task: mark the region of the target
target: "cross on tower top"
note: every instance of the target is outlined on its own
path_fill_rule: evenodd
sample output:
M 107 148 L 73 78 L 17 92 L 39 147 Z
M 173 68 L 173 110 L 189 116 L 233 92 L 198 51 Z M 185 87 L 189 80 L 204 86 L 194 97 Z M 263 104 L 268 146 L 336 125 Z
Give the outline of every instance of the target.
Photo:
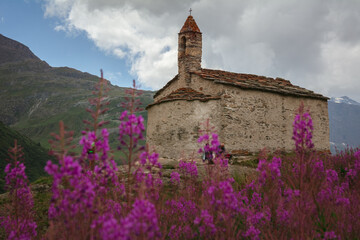
M 192 9 L 190 7 L 189 11 L 191 17 L 191 15 Z

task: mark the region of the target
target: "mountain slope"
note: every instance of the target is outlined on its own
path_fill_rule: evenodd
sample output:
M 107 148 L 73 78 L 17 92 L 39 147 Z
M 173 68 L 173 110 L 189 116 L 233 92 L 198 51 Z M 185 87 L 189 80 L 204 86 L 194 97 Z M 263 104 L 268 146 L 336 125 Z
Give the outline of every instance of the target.
M 5 167 L 8 163 L 7 159 L 9 159 L 8 153 L 8 149 L 14 147 L 14 140 L 16 139 L 19 145 L 23 146 L 24 159 L 24 163 L 26 167 L 26 173 L 30 181 L 33 181 L 37 179 L 41 176 L 45 175 L 44 166 L 45 168 L 46 163 L 51 157 L 48 155 L 47 150 L 40 146 L 40 144 L 34 142 L 29 138 L 20 134 L 16 131 L 12 130 L 1 122 L 0 123 L 0 179 L 0 193 L 4 192 L 4 179 L 5 175 L 4 171 Z
M 20 46 L 15 41 L 11 44 L 7 43 L 7 45 L 17 47 L 9 48 L 0 48 L 0 56 L 6 56 L 5 52 L 10 48 L 17 57 L 7 59 L 3 57 L 0 67 L 0 121 L 1 121 L 29 137 L 44 146 L 49 147 L 48 141 L 50 132 L 58 132 L 58 121 L 63 120 L 68 129 L 75 131 L 75 137 L 79 137 L 81 132 L 84 128 L 83 119 L 90 120 L 90 115 L 85 111 L 85 107 L 89 107 L 88 98 L 93 97 L 92 93 L 99 78 L 96 76 L 66 67 L 55 68 L 50 66 L 36 57 L 33 57 L 31 51 L 25 46 Z M 109 120 L 110 124 L 107 126 L 112 134 L 115 134 L 119 123 L 118 118 L 123 110 L 120 103 L 124 101 L 125 93 L 125 88 L 114 86 L 108 82 L 109 91 L 107 100 L 110 101 L 109 110 L 103 120 Z M 152 102 L 153 91 L 145 91 L 141 98 L 143 107 Z M 146 110 L 140 113 L 146 118 Z M 113 136 L 110 136 L 111 139 L 117 139 Z M 111 144 L 115 147 L 115 141 Z
M 332 97 L 330 100 L 330 102 L 335 103 L 340 103 L 352 105 L 360 106 L 360 103 L 357 102 L 350 98 L 346 96 L 341 96 L 343 97 Z
M 343 97 L 339 98 L 332 98 L 328 103 L 329 118 L 330 132 L 330 139 L 332 151 L 334 152 L 335 147 L 340 150 L 345 148 L 347 146 L 352 147 L 356 147 L 360 146 L 360 104 L 353 100 L 347 97 Z
M 18 42 L 4 36 L 0 34 L 0 65 L 4 63 L 15 62 L 21 61 L 29 59 L 40 60 L 40 59 L 33 54 L 28 47 Z

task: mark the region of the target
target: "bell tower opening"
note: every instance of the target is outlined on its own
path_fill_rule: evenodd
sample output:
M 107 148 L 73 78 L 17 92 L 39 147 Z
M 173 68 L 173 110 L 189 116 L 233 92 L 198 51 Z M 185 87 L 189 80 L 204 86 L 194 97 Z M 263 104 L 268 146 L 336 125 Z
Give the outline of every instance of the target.
M 182 36 L 180 40 L 179 49 L 179 57 L 181 57 L 185 56 L 186 50 L 186 37 L 184 36 Z

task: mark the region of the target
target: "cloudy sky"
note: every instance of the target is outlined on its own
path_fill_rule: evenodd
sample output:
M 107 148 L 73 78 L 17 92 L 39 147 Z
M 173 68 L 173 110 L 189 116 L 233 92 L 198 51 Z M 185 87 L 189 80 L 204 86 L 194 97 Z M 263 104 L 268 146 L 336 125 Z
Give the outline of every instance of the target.
M 121 86 L 129 86 L 132 78 L 136 79 L 146 89 L 159 89 L 177 73 L 177 34 L 189 13 L 189 7 L 203 35 L 203 67 L 242 73 L 247 73 L 288 79 L 294 84 L 307 88 L 330 97 L 346 95 L 360 102 L 360 0 L 236 0 L 70 0 L 0 0 L 0 33 L 26 44 L 38 56 L 53 66 L 67 66 L 98 75 L 99 69 L 104 68 L 105 76 L 115 84 Z

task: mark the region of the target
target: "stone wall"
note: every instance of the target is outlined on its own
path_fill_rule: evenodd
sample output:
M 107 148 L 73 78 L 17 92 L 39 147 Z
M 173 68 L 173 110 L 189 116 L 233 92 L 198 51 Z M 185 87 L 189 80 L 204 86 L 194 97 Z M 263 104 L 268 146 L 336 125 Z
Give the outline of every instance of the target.
M 199 32 L 185 32 L 179 33 L 178 40 L 178 67 L 179 79 L 185 82 L 187 86 L 189 86 L 191 77 L 190 74 L 191 71 L 201 71 L 202 45 L 202 34 Z
M 329 125 L 327 101 L 318 99 L 287 96 L 274 93 L 254 90 L 244 90 L 237 87 L 214 83 L 213 81 L 206 80 L 196 75 L 192 75 L 191 86 L 194 90 L 208 94 L 217 96 L 221 96 L 221 102 L 219 110 L 222 119 L 219 128 L 219 134 L 220 140 L 226 144 L 228 150 L 238 150 L 250 152 L 257 152 L 265 147 L 271 150 L 281 149 L 289 151 L 294 150 L 294 143 L 292 139 L 293 123 L 296 111 L 302 101 L 309 110 L 314 124 L 313 140 L 316 148 L 320 150 L 329 150 Z
M 243 90 L 225 86 L 225 94 L 221 102 L 222 116 L 221 137 L 229 150 L 241 150 L 251 152 L 257 152 L 262 149 L 266 148 L 272 151 L 279 149 L 289 151 L 294 150 L 294 143 L 292 139 L 293 123 L 296 111 L 299 107 L 302 100 L 304 102 L 305 108 L 309 108 L 314 126 L 314 132 L 313 141 L 317 149 L 322 150 L 329 150 L 329 138 L 328 121 L 327 102 L 321 100 L 295 97 L 278 95 L 273 93 L 249 90 Z
M 211 119 L 212 125 L 219 126 L 221 115 L 218 114 L 220 105 L 220 100 L 211 100 L 207 102 L 203 102 L 196 100 L 194 101 L 178 100 L 177 101 L 165 102 L 158 105 L 154 105 L 148 108 L 147 139 L 147 143 L 150 147 L 154 147 L 161 157 L 178 159 L 182 157 L 195 155 L 194 156 L 199 157 L 198 150 L 201 146 L 197 142 L 199 135 L 199 130 L 200 124 L 206 121 L 206 119 Z
M 198 124 L 209 118 L 211 124 L 217 127 L 220 141 L 225 143 L 227 150 L 232 151 L 254 153 L 266 148 L 272 151 L 279 149 L 289 151 L 294 150 L 294 143 L 292 139 L 293 123 L 295 114 L 301 102 L 309 109 L 314 125 L 313 139 L 316 149 L 323 150 L 329 150 L 329 125 L 327 101 L 316 99 L 282 95 L 274 93 L 254 90 L 244 90 L 240 88 L 216 83 L 203 79 L 196 75 L 192 75 L 190 87 L 197 91 L 215 96 L 221 96 L 221 100 L 205 102 L 183 100 L 163 103 L 155 105 L 148 109 L 148 119 L 147 140 L 149 144 L 155 146 L 162 157 L 177 157 L 182 156 L 181 150 L 190 151 L 196 150 L 200 147 L 196 145 Z M 174 82 L 157 97 L 158 99 L 183 86 L 178 82 Z

